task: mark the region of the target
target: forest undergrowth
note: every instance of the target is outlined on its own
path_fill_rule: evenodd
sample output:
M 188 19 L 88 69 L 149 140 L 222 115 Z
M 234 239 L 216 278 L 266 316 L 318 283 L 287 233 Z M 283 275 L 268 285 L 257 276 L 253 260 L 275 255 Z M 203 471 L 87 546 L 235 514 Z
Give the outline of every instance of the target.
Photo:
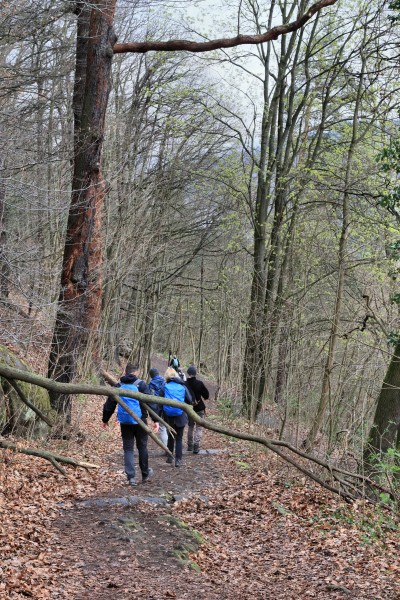
M 394 600 L 400 596 L 399 530 L 397 517 L 383 508 L 367 506 L 362 502 L 349 505 L 302 477 L 269 453 L 250 444 L 206 432 L 204 448 L 220 449 L 221 453 L 185 456 L 185 467 L 178 473 L 165 464 L 157 448 L 150 446 L 150 457 L 155 469 L 155 481 L 134 491 L 139 496 L 169 497 L 162 507 L 143 501 L 134 506 L 93 507 L 85 514 L 80 501 L 91 499 L 123 497 L 129 494 L 121 468 L 121 443 L 117 424 L 107 433 L 100 429 L 102 399 L 92 397 L 77 399 L 75 406 L 75 434 L 68 440 L 48 440 L 44 446 L 53 451 L 97 464 L 99 468 L 88 471 L 67 467 L 67 477 L 63 477 L 46 461 L 3 450 L 0 457 L 0 543 L 2 550 L 0 569 L 0 599 L 36 598 L 107 598 L 182 599 L 192 597 L 238 599 L 356 598 Z M 196 543 L 168 548 L 172 532 L 170 519 L 195 533 Z M 115 537 L 112 533 L 127 516 L 137 524 L 137 537 Z M 100 537 L 99 526 L 108 527 L 109 537 Z M 43 442 L 28 442 L 32 446 L 43 447 Z

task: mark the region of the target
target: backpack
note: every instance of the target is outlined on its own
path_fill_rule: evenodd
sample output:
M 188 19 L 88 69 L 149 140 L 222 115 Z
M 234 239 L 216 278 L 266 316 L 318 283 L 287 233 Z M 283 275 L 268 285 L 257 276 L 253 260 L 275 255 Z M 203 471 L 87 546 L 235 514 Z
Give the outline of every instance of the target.
M 175 356 L 172 361 L 172 365 L 175 369 L 179 367 L 179 362 L 177 358 Z
M 164 378 L 160 376 L 155 376 L 149 383 L 149 387 L 153 395 L 158 396 L 159 396 L 160 391 L 164 383 Z
M 118 408 L 117 417 L 119 422 L 123 424 L 137 425 L 137 421 L 118 404 Z M 142 412 L 139 400 L 122 396 L 120 397 L 136 415 L 140 418 L 142 417 Z M 129 390 L 133 392 L 139 392 L 137 385 L 132 383 L 133 384 L 122 383 L 119 388 L 124 388 Z M 136 381 L 139 382 L 139 380 Z
M 174 381 L 170 381 L 165 384 L 164 389 L 164 397 L 167 399 L 171 399 L 179 401 L 184 403 L 185 399 L 185 390 L 186 388 L 182 385 Z M 184 411 L 182 409 L 164 405 L 163 410 L 166 416 L 171 417 L 176 417 L 182 415 Z

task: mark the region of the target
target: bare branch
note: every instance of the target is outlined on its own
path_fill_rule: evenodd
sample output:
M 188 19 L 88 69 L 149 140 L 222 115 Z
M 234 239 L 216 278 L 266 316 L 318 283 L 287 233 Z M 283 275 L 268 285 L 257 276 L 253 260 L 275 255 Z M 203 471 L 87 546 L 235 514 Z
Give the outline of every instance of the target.
M 65 463 L 77 467 L 81 467 L 86 469 L 93 468 L 99 468 L 99 466 L 91 463 L 83 462 L 78 461 L 69 457 L 48 452 L 48 451 L 31 448 L 19 447 L 17 444 L 0 439 L 0 448 L 12 450 L 16 452 L 38 457 L 46 459 L 58 470 L 65 475 L 65 472 L 58 463 Z
M 320 0 L 309 8 L 307 12 L 299 17 L 294 21 L 286 25 L 276 26 L 262 34 L 252 35 L 238 35 L 232 38 L 223 38 L 202 42 L 196 42 L 188 40 L 176 40 L 135 42 L 116 44 L 113 47 L 114 54 L 131 52 L 134 53 L 145 53 L 151 51 L 186 51 L 196 53 L 205 52 L 218 49 L 235 47 L 246 44 L 259 44 L 277 39 L 278 37 L 297 30 L 304 26 L 314 15 L 324 8 L 335 4 L 339 0 Z

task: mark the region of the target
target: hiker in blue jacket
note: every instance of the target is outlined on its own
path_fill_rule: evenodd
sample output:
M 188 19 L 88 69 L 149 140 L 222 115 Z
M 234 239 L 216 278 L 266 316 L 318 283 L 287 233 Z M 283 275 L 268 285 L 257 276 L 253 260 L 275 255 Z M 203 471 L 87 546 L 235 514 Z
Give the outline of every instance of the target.
M 174 438 L 168 430 L 168 440 L 167 447 L 173 454 L 175 445 L 175 466 L 180 467 L 182 463 L 183 435 L 184 429 L 188 422 L 187 414 L 182 409 L 163 405 L 163 418 L 176 432 L 176 437 Z M 165 383 L 161 390 L 159 396 L 168 399 L 178 400 L 183 403 L 192 404 L 192 398 L 190 392 L 181 379 L 176 371 L 172 367 L 168 367 L 165 373 Z M 173 460 L 170 455 L 165 462 L 172 464 Z
M 153 474 L 153 469 L 148 467 L 148 453 L 147 448 L 148 434 L 116 401 L 111 395 L 107 399 L 103 407 L 103 428 L 107 429 L 109 420 L 118 405 L 117 417 L 120 424 L 124 455 L 124 465 L 129 485 L 137 485 L 135 474 L 134 447 L 134 442 L 136 442 L 139 458 L 139 466 L 141 471 L 143 483 L 149 480 Z M 125 375 L 121 377 L 120 382 L 116 387 L 125 388 L 130 391 L 151 394 L 149 387 L 144 381 L 139 379 L 138 375 L 139 367 L 131 363 L 127 363 L 125 371 Z M 120 397 L 138 417 L 147 424 L 148 411 L 144 405 L 138 400 L 122 396 Z M 152 427 L 156 433 L 158 430 L 158 423 L 153 422 Z
M 151 378 L 148 384 L 148 386 L 152 395 L 159 396 L 160 391 L 165 383 L 164 379 L 156 368 L 152 368 L 148 371 Z M 166 427 L 161 423 L 159 423 L 159 429 L 158 434 L 161 441 L 166 447 L 168 440 L 168 435 Z M 154 405 L 154 409 L 161 417 L 162 411 L 162 405 Z

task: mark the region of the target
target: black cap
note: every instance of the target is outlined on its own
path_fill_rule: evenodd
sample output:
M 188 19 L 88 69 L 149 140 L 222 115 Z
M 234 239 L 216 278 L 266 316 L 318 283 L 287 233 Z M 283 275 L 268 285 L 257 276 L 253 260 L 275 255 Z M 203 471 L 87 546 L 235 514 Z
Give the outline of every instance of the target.
M 191 365 L 187 370 L 187 374 L 191 377 L 196 375 L 197 371 L 196 367 L 193 365 Z
M 156 368 L 152 368 L 149 370 L 149 374 L 151 378 L 153 378 L 157 376 L 158 374 L 159 376 L 159 372 Z

